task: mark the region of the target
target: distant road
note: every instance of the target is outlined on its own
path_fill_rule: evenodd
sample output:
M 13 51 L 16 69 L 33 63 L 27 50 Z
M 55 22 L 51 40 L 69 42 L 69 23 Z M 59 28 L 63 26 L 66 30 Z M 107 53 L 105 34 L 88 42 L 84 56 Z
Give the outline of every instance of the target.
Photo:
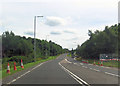
M 42 63 L 35 67 L 31 69 L 19 76 L 18 76 L 12 80 L 6 83 L 13 84 L 82 84 L 84 86 L 89 86 L 93 84 L 118 84 L 118 80 L 119 76 L 117 76 L 118 74 L 117 69 L 101 68 L 100 66 L 100 68 L 96 66 L 80 63 L 79 62 L 74 60 L 73 58 L 67 57 L 67 54 L 61 54 L 57 59 Z M 113 74 L 115 75 L 110 75 Z

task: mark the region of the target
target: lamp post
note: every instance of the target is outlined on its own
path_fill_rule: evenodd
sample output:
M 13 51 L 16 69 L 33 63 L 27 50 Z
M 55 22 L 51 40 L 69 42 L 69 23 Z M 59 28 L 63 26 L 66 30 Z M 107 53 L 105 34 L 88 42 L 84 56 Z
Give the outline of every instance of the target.
M 40 17 L 44 17 L 42 16 L 34 16 L 34 61 L 36 61 L 36 18 Z

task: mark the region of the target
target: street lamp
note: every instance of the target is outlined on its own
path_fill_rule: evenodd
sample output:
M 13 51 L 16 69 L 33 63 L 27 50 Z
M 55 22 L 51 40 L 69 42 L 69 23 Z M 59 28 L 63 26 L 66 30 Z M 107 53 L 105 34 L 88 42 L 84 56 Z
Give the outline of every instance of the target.
M 36 18 L 40 17 L 44 17 L 42 16 L 34 16 L 34 61 L 36 61 L 36 38 L 35 40 L 36 36 Z

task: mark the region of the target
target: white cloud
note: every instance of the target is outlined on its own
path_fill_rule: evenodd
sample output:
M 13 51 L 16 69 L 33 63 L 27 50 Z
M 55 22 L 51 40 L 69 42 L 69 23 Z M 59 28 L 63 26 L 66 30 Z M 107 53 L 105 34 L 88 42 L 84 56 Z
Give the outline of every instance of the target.
M 64 19 L 60 17 L 50 16 L 46 17 L 46 19 L 45 24 L 49 26 L 61 26 L 62 25 L 63 26 L 67 24 L 67 21 Z
M 78 30 L 73 28 L 67 28 L 63 30 L 64 33 L 75 34 L 79 31 Z

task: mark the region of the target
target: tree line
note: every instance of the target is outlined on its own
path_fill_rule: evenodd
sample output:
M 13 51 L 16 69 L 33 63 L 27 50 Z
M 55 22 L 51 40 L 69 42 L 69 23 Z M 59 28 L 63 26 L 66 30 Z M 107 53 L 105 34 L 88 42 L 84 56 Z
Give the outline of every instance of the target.
M 12 57 L 16 58 L 21 57 L 19 56 L 23 57 L 22 56 L 29 60 L 30 58 L 30 61 L 33 61 L 34 55 L 34 38 L 28 37 L 27 39 L 24 35 L 23 37 L 16 35 L 11 31 L 12 32 L 7 31 L 5 32 L 3 32 L 2 37 L 2 57 L 5 58 L 14 58 Z M 39 58 L 44 59 L 48 57 L 49 56 L 56 56 L 56 55 L 69 51 L 66 49 L 64 49 L 59 45 L 51 41 L 47 42 L 49 41 L 44 40 L 36 39 L 36 58 Z M 16 57 L 17 55 L 18 57 Z
M 78 45 L 76 49 L 76 52 L 77 56 L 84 58 L 99 59 L 100 54 L 116 54 L 118 57 L 118 55 L 120 52 L 120 47 L 119 49 L 120 45 L 120 35 L 118 35 L 118 32 L 120 32 L 120 24 L 117 25 L 116 23 L 115 25 L 113 25 L 110 27 L 106 26 L 104 30 L 102 31 L 97 30 L 94 32 L 93 32 L 90 30 L 88 31 L 89 39 L 84 42 L 81 46 Z

